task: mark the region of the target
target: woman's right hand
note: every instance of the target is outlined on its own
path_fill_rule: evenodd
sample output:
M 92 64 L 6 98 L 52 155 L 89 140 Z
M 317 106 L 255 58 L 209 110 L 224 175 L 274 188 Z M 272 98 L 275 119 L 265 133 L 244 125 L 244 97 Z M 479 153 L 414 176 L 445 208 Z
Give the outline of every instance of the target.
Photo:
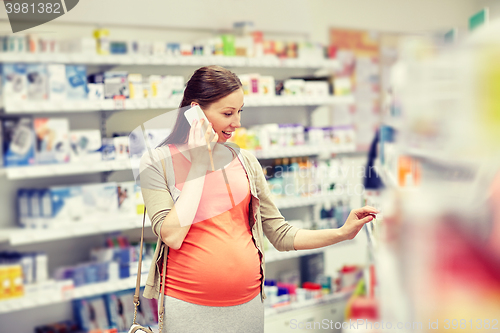
M 205 124 L 205 119 L 199 120 L 201 121 L 195 120 L 192 125 L 189 133 L 188 146 L 192 166 L 200 167 L 203 171 L 209 169 L 211 164 L 211 154 L 215 145 L 218 140 L 218 133 L 213 134 L 211 123 Z M 203 131 L 204 127 L 207 130 Z

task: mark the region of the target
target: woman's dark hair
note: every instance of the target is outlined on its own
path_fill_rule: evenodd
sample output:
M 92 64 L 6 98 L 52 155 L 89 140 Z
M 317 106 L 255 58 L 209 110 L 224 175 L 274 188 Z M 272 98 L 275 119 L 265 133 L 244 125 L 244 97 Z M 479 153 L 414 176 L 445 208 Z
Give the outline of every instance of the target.
M 180 105 L 180 109 L 191 105 L 192 101 L 198 103 L 202 109 L 208 108 L 211 104 L 241 88 L 242 84 L 237 75 L 225 68 L 218 66 L 208 66 L 197 69 L 187 83 L 184 93 L 183 99 Z M 187 143 L 190 126 L 182 111 L 179 111 L 172 133 L 159 145 L 162 146 L 168 144 L 183 144 Z

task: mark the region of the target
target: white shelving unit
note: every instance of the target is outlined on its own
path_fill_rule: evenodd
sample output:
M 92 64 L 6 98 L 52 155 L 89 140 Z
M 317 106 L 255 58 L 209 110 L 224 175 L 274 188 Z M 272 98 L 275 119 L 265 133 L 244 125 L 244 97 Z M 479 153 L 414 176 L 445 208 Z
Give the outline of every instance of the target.
M 142 227 L 142 215 L 132 216 L 121 216 L 117 215 L 94 222 L 80 222 L 58 225 L 52 228 L 42 229 L 18 228 L 0 229 L 0 242 L 7 242 L 13 246 L 17 246 L 58 240 L 97 234 L 134 229 Z M 343 197 L 343 195 L 333 193 L 329 194 L 306 197 L 280 198 L 275 200 L 277 207 L 282 209 L 309 206 L 324 202 L 327 200 L 335 200 Z M 146 216 L 146 226 L 152 225 L 148 216 Z
M 34 101 L 12 102 L 4 106 L 4 112 L 8 114 L 41 114 L 49 112 L 62 112 L 67 113 L 105 111 L 134 110 L 147 109 L 174 109 L 178 107 L 181 101 L 180 97 L 175 96 L 168 99 L 155 98 L 149 99 L 99 100 L 65 101 Z M 353 96 L 283 96 L 261 97 L 245 97 L 245 107 L 280 106 L 295 106 L 334 105 L 350 104 L 354 101 Z
M 122 160 L 117 160 L 71 163 L 52 164 L 15 167 L 0 168 L 0 176 L 5 175 L 6 178 L 12 180 L 17 179 L 40 178 L 94 173 L 130 170 L 133 166 L 137 167 L 139 160 L 120 159 Z M 330 146 L 321 147 L 321 146 L 305 145 L 301 146 L 285 147 L 278 149 L 251 151 L 257 158 L 264 159 L 303 156 L 310 156 L 322 154 L 331 154 L 356 153 L 355 146 L 340 147 Z
M 117 215 L 109 219 L 103 219 L 98 222 L 86 222 L 67 224 L 52 228 L 44 229 L 15 228 L 5 229 L 1 229 L 0 242 L 7 242 L 13 246 L 17 246 L 58 240 L 97 234 L 134 229 L 142 227 L 142 215 L 138 215 L 134 217 Z M 148 216 L 146 216 L 146 228 L 151 225 Z
M 331 59 L 280 59 L 276 57 L 250 58 L 246 57 L 208 56 L 155 56 L 133 55 L 114 55 L 80 54 L 50 53 L 12 53 L 0 53 L 0 62 L 41 63 L 85 64 L 90 65 L 141 65 L 172 66 L 194 66 L 217 65 L 231 67 L 253 67 L 276 68 L 304 68 L 308 69 L 323 68 L 330 68 L 335 69 L 339 67 L 338 61 Z
M 82 64 L 112 67 L 125 65 L 138 66 L 186 66 L 197 67 L 207 65 L 219 65 L 227 67 L 237 67 L 258 68 L 260 72 L 265 72 L 265 68 L 308 69 L 312 70 L 324 68 L 335 69 L 339 67 L 337 60 L 319 59 L 315 60 L 295 59 L 191 56 L 187 57 L 123 56 L 119 55 L 105 56 L 90 54 L 56 54 L 0 53 L 0 62 Z M 142 226 L 142 215 L 122 217 L 118 216 L 93 223 L 75 223 L 44 230 L 14 228 L 0 229 L 0 245 L 14 246 L 23 246 L 118 231 L 137 229 Z M 181 95 L 170 99 L 110 100 L 93 101 L 33 102 L 29 101 L 4 105 L 3 112 L 7 114 L 19 114 L 34 115 L 50 113 L 57 113 L 70 115 L 87 112 L 95 114 L 100 111 L 142 110 L 159 109 L 176 109 L 180 103 Z M 56 293 L 46 296 L 25 297 L 0 301 L 0 315 L 20 315 L 22 311 L 91 296 L 133 288 L 135 284 L 135 278 L 131 277 L 123 280 L 93 284 L 66 290 L 62 293 Z M 83 163 L 75 163 L 6 168 L 0 169 L 0 176 L 5 176 L 4 181 L 13 181 L 75 175 L 84 175 L 107 172 L 130 170 L 134 163 L 128 160 L 114 160 Z M 245 107 L 265 107 L 337 105 L 353 104 L 354 96 L 326 96 L 322 97 L 302 96 L 276 96 L 274 97 L 245 97 Z M 355 147 L 322 147 L 306 145 L 266 151 L 254 151 L 255 156 L 260 159 L 300 156 L 313 156 L 322 154 L 355 153 Z M 344 196 L 332 192 L 326 194 L 307 197 L 277 198 L 275 202 L 278 208 L 284 209 L 313 206 L 329 200 L 334 202 Z M 266 310 L 266 316 L 276 319 L 282 314 L 304 309 L 312 309 L 340 300 L 343 296 L 339 294 L 329 296 L 303 304 L 298 308 L 296 304 L 284 307 Z M 266 251 L 266 262 L 271 263 L 286 259 L 295 258 L 325 251 L 325 249 L 283 252 L 273 251 Z M 141 279 L 143 286 L 147 278 L 145 273 Z M 151 226 L 148 218 L 147 226 Z
M 135 288 L 137 275 L 126 278 L 107 282 L 96 283 L 74 288 L 69 288 L 63 291 L 59 290 L 48 295 L 35 295 L 22 297 L 14 299 L 5 300 L 0 302 L 0 314 L 5 314 L 17 311 L 44 306 L 66 301 L 109 293 Z M 141 274 L 141 286 L 145 285 L 147 278 L 147 274 Z
M 17 298 L 0 301 L 0 314 L 4 314 L 16 311 L 39 307 L 75 299 L 90 297 L 135 288 L 136 280 L 136 276 L 132 276 L 127 278 L 106 282 L 96 283 L 78 287 L 59 288 L 47 295 L 41 295 L 35 294 Z M 311 300 L 301 305 L 293 304 L 280 308 L 268 309 L 265 314 L 271 316 L 286 311 L 309 307 L 322 304 L 336 300 L 346 295 L 343 294 L 326 295 L 320 299 Z M 266 262 L 273 262 L 322 252 L 326 249 L 314 249 L 314 250 L 279 252 L 276 250 L 270 251 L 266 251 Z M 145 285 L 147 278 L 147 273 L 143 273 L 141 277 L 141 286 Z

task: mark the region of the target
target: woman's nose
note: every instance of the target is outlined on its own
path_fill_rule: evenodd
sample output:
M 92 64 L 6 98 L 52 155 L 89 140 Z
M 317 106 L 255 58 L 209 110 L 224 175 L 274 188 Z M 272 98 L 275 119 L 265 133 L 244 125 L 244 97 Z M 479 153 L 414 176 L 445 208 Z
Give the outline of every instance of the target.
M 241 127 L 241 121 L 239 115 L 238 118 L 232 122 L 231 126 L 235 128 L 237 128 Z

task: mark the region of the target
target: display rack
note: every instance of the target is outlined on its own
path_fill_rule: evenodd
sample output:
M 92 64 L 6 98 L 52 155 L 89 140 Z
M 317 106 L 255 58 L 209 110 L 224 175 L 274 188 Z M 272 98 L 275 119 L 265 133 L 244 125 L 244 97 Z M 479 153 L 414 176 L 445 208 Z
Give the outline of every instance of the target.
M 35 178 L 54 177 L 94 173 L 119 171 L 128 170 L 139 165 L 140 160 L 118 159 L 119 160 L 99 161 L 92 162 L 66 163 L 14 167 L 0 168 L 0 176 L 5 175 L 8 180 Z M 288 157 L 325 155 L 348 153 L 357 153 L 354 145 L 344 147 L 303 145 L 301 146 L 281 147 L 280 149 L 258 150 L 250 150 L 257 158 L 262 159 L 283 158 Z
M 66 113 L 125 110 L 156 109 L 173 109 L 178 107 L 181 101 L 180 97 L 175 97 L 168 99 L 155 98 L 151 99 L 122 99 L 114 100 L 110 99 L 100 100 L 64 101 L 27 101 L 14 103 L 10 103 L 4 106 L 4 112 L 7 114 L 38 114 L 52 112 L 62 112 Z M 354 101 L 353 96 L 283 96 L 261 97 L 245 97 L 245 107 L 280 106 L 303 106 L 326 105 L 335 105 L 350 104 Z
M 17 53 L 13 52 L 0 54 L 0 62 L 44 63 L 86 64 L 91 65 L 142 65 L 173 66 L 194 66 L 217 65 L 228 67 L 300 68 L 310 69 L 321 68 L 328 68 L 335 69 L 339 67 L 339 62 L 334 59 L 319 59 L 315 58 L 311 59 L 307 58 L 303 59 L 298 58 L 292 59 L 280 59 L 276 57 L 269 57 L 255 58 L 232 56 L 157 56 L 133 55 L 113 55 L 79 54 L 51 53 Z
M 142 227 L 142 216 L 125 216 L 115 215 L 108 218 L 103 217 L 94 222 L 69 223 L 46 229 L 16 228 L 4 229 L 0 229 L 0 242 L 6 242 L 13 246 L 16 246 L 71 238 L 134 229 Z M 329 193 L 328 194 L 305 197 L 279 198 L 275 200 L 276 206 L 280 209 L 292 208 L 310 206 L 322 203 L 329 200 L 334 201 L 345 196 L 341 194 Z M 147 226 L 151 225 L 149 217 L 145 217 Z
M 265 309 L 265 314 L 266 318 L 271 318 L 280 314 L 296 310 L 304 310 L 308 308 L 336 302 L 341 301 L 345 301 L 352 295 L 352 291 L 343 291 L 331 294 L 324 295 L 320 298 L 307 300 L 303 302 L 297 303 L 292 303 L 278 307 L 270 308 Z
M 106 282 L 89 284 L 79 287 L 74 287 L 58 290 L 61 292 L 53 292 L 48 295 L 39 296 L 35 295 L 31 297 L 27 296 L 8 300 L 0 301 L 0 314 L 4 314 L 16 311 L 45 306 L 52 304 L 105 294 L 134 288 L 136 284 L 136 276 L 132 276 L 127 278 Z M 274 262 L 324 252 L 324 248 L 320 249 L 284 252 L 272 251 L 265 251 L 266 262 Z M 327 295 L 320 299 L 316 299 L 301 305 L 293 304 L 277 309 L 268 309 L 273 311 L 266 311 L 266 315 L 270 315 L 296 309 L 300 307 L 308 307 L 334 301 L 344 296 L 344 294 L 335 294 L 331 295 Z M 145 285 L 147 278 L 147 273 L 141 274 L 141 286 Z
M 124 65 L 157 66 L 188 66 L 219 65 L 227 67 L 236 67 L 284 69 L 339 69 L 339 61 L 327 59 L 296 59 L 225 57 L 200 56 L 170 57 L 114 55 L 104 56 L 89 54 L 54 54 L 0 53 L 0 62 L 82 64 L 111 67 Z M 4 105 L 3 110 L 4 114 L 19 114 L 34 115 L 50 113 L 70 114 L 104 111 L 167 109 L 174 109 L 179 106 L 181 95 L 168 99 L 144 99 L 63 101 L 59 102 L 45 101 L 26 101 Z M 120 231 L 142 228 L 142 216 L 115 217 L 92 223 L 76 223 L 45 230 L 13 228 L 0 230 L 0 242 L 12 246 L 20 246 Z M 0 301 L 0 315 L 11 314 L 15 312 L 102 294 L 133 288 L 135 284 L 135 276 L 120 280 L 83 286 L 45 297 L 26 297 Z M 61 176 L 130 170 L 135 164 L 128 160 L 99 161 L 91 163 L 39 165 L 26 167 L 12 167 L 0 169 L 0 176 L 4 175 L 7 181 L 14 180 L 57 177 Z M 263 97 L 245 96 L 245 107 L 251 107 L 345 105 L 354 103 L 354 96 L 285 96 Z M 355 152 L 356 146 L 332 147 L 320 147 L 315 144 L 269 150 L 251 151 L 257 158 L 262 159 L 347 153 Z M 278 198 L 274 202 L 279 209 L 288 209 L 318 205 L 328 201 L 335 202 L 346 196 L 333 192 L 306 197 Z M 324 252 L 325 248 L 312 250 L 283 252 L 273 251 L 266 251 L 266 264 L 288 259 Z M 311 308 L 342 299 L 342 294 L 335 294 L 301 305 L 305 308 Z M 266 317 L 298 309 L 296 303 L 292 305 L 266 312 Z M 141 280 L 143 286 L 147 278 L 144 274 Z M 102 112 L 101 117 L 106 118 L 109 113 Z M 101 131 L 105 133 L 105 123 Z M 148 218 L 147 225 L 151 226 Z
M 100 283 L 96 283 L 74 288 L 70 288 L 60 292 L 53 292 L 48 295 L 29 297 L 24 297 L 2 301 L 0 303 L 0 314 L 10 313 L 16 311 L 39 307 L 76 299 L 100 295 L 134 288 L 136 285 L 136 275 L 123 279 Z M 147 274 L 141 274 L 141 286 L 145 285 L 147 278 Z

